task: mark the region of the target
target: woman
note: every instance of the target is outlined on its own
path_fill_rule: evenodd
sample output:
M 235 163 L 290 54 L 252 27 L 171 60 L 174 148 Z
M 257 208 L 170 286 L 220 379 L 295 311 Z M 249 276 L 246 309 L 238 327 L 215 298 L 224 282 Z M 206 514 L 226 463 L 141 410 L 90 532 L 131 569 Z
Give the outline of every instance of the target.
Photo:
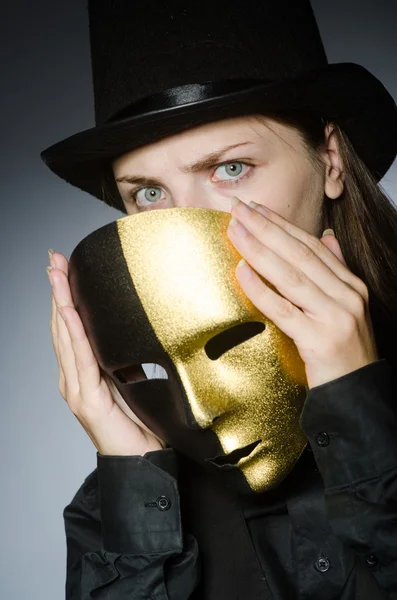
M 98 468 L 88 477 L 65 512 L 68 553 L 67 598 L 148 599 L 283 598 L 397 598 L 397 545 L 396 538 L 397 458 L 395 400 L 395 372 L 397 211 L 376 185 L 397 154 L 397 119 L 394 102 L 376 79 L 357 65 L 327 65 L 310 5 L 305 1 L 236 2 L 234 6 L 204 2 L 195 7 L 176 2 L 152 4 L 148 28 L 148 3 L 96 2 L 89 6 L 97 127 L 67 139 L 44 153 L 44 159 L 58 175 L 128 214 L 171 207 L 205 207 L 232 213 L 228 236 L 245 260 L 236 270 L 238 281 L 251 302 L 294 341 L 305 364 L 309 391 L 300 422 L 310 445 L 290 475 L 275 489 L 251 500 L 221 489 L 192 466 L 176 471 L 176 453 L 122 411 L 114 399 L 115 389 L 102 375 L 72 301 L 67 278 L 68 260 L 59 253 L 51 254 L 50 280 L 53 286 L 52 333 L 60 371 L 59 390 L 97 448 Z M 280 295 L 266 287 L 257 274 L 274 284 Z M 149 508 L 149 496 L 163 499 Z

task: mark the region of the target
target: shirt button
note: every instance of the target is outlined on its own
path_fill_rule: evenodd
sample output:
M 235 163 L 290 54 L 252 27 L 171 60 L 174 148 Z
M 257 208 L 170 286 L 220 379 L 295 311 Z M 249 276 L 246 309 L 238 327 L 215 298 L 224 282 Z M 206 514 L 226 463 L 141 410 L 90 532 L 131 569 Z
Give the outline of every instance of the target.
M 319 446 L 323 447 L 328 446 L 330 442 L 330 438 L 327 432 L 321 432 L 317 434 L 316 438 L 316 442 Z
M 159 496 L 156 500 L 156 505 L 159 510 L 164 511 L 168 510 L 171 506 L 171 502 L 169 498 L 165 496 Z
M 318 571 L 323 573 L 328 571 L 330 567 L 330 562 L 327 557 L 321 556 L 315 562 L 315 567 Z
M 374 567 L 378 564 L 378 560 L 376 556 L 374 555 L 368 555 L 366 559 L 366 563 L 367 563 L 369 567 Z

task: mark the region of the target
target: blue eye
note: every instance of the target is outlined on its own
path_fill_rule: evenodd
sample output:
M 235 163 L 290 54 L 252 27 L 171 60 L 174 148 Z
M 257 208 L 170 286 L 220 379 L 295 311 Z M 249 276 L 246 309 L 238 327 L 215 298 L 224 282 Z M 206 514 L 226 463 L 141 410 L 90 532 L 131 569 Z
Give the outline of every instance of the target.
M 132 195 L 133 197 L 139 207 L 144 207 L 154 203 L 160 200 L 162 191 L 161 188 L 155 187 L 146 187 L 140 189 Z
M 216 168 L 214 173 L 218 173 L 218 177 L 220 177 L 220 180 L 226 181 L 235 179 L 242 173 L 243 169 L 244 163 L 237 161 L 226 163 Z M 219 171 L 223 169 L 224 170 L 224 174 L 226 174 L 226 177 L 222 177 L 222 174 L 219 174 Z

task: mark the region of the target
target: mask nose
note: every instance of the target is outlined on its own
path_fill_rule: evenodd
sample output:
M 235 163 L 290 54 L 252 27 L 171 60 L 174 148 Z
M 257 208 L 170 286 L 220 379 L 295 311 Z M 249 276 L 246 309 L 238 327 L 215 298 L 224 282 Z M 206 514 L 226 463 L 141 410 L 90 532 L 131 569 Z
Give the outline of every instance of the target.
M 222 415 L 212 415 L 210 411 L 206 410 L 207 418 L 198 424 L 194 416 L 189 411 L 186 415 L 186 425 L 189 429 L 194 430 L 203 430 L 210 429 L 219 418 L 226 414 L 223 411 Z
M 229 351 L 243 343 L 260 334 L 266 329 L 266 325 L 262 322 L 256 321 L 246 321 L 248 322 L 235 324 L 214 335 L 204 346 L 204 350 L 208 358 L 214 363 Z M 220 413 L 219 406 L 206 405 L 203 411 L 204 415 L 202 415 L 200 425 L 193 419 L 187 419 L 189 428 L 194 429 L 207 429 L 212 427 L 218 419 L 229 418 L 230 414 L 235 410 L 235 400 L 229 401 L 226 398 Z

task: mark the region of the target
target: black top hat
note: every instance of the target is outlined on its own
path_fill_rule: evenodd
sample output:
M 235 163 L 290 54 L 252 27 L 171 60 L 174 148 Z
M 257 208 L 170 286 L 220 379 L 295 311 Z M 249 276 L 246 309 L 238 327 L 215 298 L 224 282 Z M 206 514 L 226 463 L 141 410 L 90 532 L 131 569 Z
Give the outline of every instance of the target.
M 126 152 L 197 125 L 229 117 L 272 111 L 302 110 L 311 111 L 340 125 L 348 135 L 355 149 L 378 181 L 392 164 L 397 152 L 397 111 L 395 102 L 380 81 L 363 67 L 353 63 L 328 64 L 319 32 L 309 0 L 89 0 L 89 17 L 95 105 L 96 127 L 78 133 L 46 149 L 41 156 L 52 171 L 70 183 L 103 200 L 102 173 L 111 160 Z

